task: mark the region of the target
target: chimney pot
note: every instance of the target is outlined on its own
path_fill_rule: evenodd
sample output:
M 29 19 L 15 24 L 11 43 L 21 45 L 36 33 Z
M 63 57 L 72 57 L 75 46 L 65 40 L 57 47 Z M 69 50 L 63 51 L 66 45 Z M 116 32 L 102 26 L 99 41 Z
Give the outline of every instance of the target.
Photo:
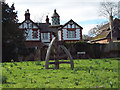
M 47 14 L 46 19 L 46 23 L 49 24 L 49 19 Z
M 29 10 L 28 8 L 26 12 L 25 10 L 25 20 L 26 20 L 30 19 L 30 15 Z

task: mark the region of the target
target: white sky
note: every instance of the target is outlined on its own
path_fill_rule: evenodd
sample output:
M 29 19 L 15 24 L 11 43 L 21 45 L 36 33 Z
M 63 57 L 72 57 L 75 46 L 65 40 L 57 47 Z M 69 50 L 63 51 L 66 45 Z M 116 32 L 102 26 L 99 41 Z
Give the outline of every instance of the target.
M 51 23 L 51 17 L 54 11 L 55 8 L 60 16 L 60 21 L 62 25 L 64 24 L 71 19 L 72 19 L 81 26 L 83 27 L 83 34 L 87 34 L 89 30 L 95 26 L 96 24 L 100 24 L 102 22 L 106 21 L 105 18 L 99 16 L 98 12 L 100 8 L 99 3 L 104 0 L 6 0 L 6 4 L 7 2 L 10 6 L 13 3 L 15 3 L 15 8 L 17 12 L 18 10 L 18 16 L 19 22 L 21 22 L 23 21 L 25 17 L 24 16 L 25 11 L 28 9 L 29 9 L 31 16 L 31 20 L 36 21 L 43 22 L 44 24 L 45 20 L 47 14 L 50 20 Z M 120 0 L 105 0 L 108 1 L 113 1 L 117 2 Z

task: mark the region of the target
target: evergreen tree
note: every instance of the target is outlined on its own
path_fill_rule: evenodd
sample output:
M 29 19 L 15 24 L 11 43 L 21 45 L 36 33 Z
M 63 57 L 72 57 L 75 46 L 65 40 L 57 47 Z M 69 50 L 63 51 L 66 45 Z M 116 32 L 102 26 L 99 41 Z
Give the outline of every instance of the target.
M 11 59 L 15 60 L 16 62 L 18 57 L 19 51 L 20 49 L 24 47 L 25 47 L 24 42 L 25 38 L 24 36 L 24 32 L 20 30 L 19 29 L 18 21 L 17 16 L 17 12 L 15 12 L 15 8 L 13 3 L 11 7 L 7 4 L 4 2 L 2 2 L 2 60 L 3 62 L 7 61 L 7 62 L 11 61 Z

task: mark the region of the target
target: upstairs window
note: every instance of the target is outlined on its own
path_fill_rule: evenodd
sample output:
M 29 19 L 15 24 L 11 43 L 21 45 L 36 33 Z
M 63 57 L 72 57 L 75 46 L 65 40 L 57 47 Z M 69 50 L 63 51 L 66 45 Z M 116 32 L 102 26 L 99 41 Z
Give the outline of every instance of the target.
M 42 39 L 44 40 L 48 40 L 48 33 L 42 33 Z
M 75 38 L 75 31 L 68 31 L 68 38 Z
M 34 39 L 38 38 L 37 31 L 33 31 L 33 37 Z

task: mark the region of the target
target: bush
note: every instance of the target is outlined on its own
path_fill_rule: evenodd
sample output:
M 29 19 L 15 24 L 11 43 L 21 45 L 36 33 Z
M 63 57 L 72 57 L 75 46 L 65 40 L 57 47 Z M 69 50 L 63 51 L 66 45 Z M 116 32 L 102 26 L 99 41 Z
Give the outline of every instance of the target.
M 77 56 L 76 58 L 77 54 L 77 52 L 86 52 L 85 57 L 86 58 L 99 58 L 103 57 L 104 53 L 103 52 L 104 45 L 102 44 L 92 44 L 84 42 L 77 42 L 75 43 L 66 43 L 64 44 L 65 46 L 70 52 L 74 59 L 75 58 L 76 60 Z

